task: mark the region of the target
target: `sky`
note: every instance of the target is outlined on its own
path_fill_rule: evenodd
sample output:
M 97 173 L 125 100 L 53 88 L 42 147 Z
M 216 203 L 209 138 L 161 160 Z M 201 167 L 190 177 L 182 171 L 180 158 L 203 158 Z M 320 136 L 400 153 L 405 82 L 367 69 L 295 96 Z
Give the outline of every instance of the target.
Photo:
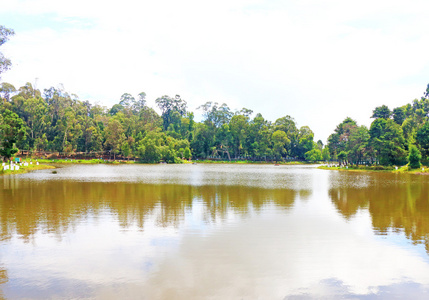
M 315 140 L 321 139 L 324 143 L 337 125 L 347 117 L 353 118 L 361 125 L 370 126 L 373 108 L 384 104 L 392 109 L 420 98 L 429 82 L 429 17 L 429 2 L 425 0 L 404 1 L 388 0 L 369 1 L 313 0 L 222 0 L 214 1 L 182 0 L 136 1 L 80 0 L 68 1 L 46 0 L 0 0 L 0 24 L 15 30 L 15 35 L 0 49 L 13 63 L 12 69 L 2 74 L 1 80 L 19 87 L 29 81 L 39 89 L 63 86 L 66 91 L 84 100 L 110 107 L 118 102 L 123 93 L 137 94 L 144 91 L 147 95 L 148 105 L 156 109 L 155 99 L 164 95 L 174 96 L 178 93 L 188 104 L 188 108 L 201 118 L 197 107 L 208 101 L 227 103 L 234 111 L 246 107 L 274 122 L 278 118 L 288 115 L 292 116 L 299 126 L 309 126 L 315 134 Z

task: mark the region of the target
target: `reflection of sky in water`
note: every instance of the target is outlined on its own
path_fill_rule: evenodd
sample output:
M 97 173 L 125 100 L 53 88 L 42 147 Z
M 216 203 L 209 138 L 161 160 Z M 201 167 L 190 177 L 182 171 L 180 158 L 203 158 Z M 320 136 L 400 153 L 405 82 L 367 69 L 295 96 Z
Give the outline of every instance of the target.
M 422 245 L 414 246 L 404 233 L 388 231 L 384 236 L 374 231 L 369 210 L 361 207 L 351 218 L 344 218 L 332 203 L 327 189 L 341 187 L 341 183 L 348 182 L 355 188 L 363 188 L 373 184 L 375 178 L 361 174 L 353 180 L 309 167 L 240 166 L 233 165 L 219 166 L 185 165 L 181 166 L 119 166 L 79 166 L 60 169 L 56 177 L 47 171 L 28 174 L 17 179 L 41 184 L 52 177 L 56 180 L 99 181 L 123 181 L 132 182 L 189 184 L 197 186 L 213 184 L 288 188 L 297 190 L 295 201 L 287 210 L 267 201 L 260 210 L 253 209 L 249 201 L 245 215 L 226 206 L 226 212 L 209 219 L 210 212 L 201 198 L 194 198 L 191 206 L 183 207 L 183 214 L 175 224 L 161 226 L 158 220 L 161 207 L 157 206 L 147 217 L 143 228 L 131 223 L 123 226 L 113 211 L 107 208 L 94 215 L 86 215 L 62 232 L 53 233 L 45 230 L 43 224 L 30 241 L 26 242 L 17 235 L 0 243 L 0 266 L 7 269 L 9 280 L 3 287 L 3 293 L 12 298 L 26 297 L 39 299 L 69 297 L 112 299 L 122 298 L 137 299 L 144 297 L 148 299 L 257 299 L 330 299 L 334 298 L 355 299 L 392 299 L 392 295 L 399 298 L 427 299 L 429 292 L 429 259 Z M 391 184 L 402 180 L 389 179 Z
M 67 180 L 84 181 L 107 182 L 140 182 L 156 184 L 162 183 L 181 184 L 187 184 L 196 186 L 217 184 L 228 185 L 235 185 L 252 186 L 270 188 L 283 188 L 306 189 L 312 188 L 309 178 L 312 175 L 308 173 L 309 166 L 290 166 L 256 165 L 220 164 L 206 165 L 197 164 L 171 165 L 164 164 L 158 165 L 103 165 L 66 165 L 58 169 L 56 174 L 52 174 L 52 170 L 45 170 L 21 175 L 21 179 L 42 180 Z

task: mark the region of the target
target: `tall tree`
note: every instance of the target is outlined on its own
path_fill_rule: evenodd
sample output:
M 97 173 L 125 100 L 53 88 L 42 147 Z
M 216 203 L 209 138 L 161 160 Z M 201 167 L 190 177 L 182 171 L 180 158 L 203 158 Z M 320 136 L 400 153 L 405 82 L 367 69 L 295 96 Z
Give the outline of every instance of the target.
M 299 131 L 295 121 L 291 116 L 287 115 L 286 116 L 278 119 L 274 122 L 274 126 L 273 130 L 275 131 L 280 130 L 285 132 L 290 142 L 287 149 L 290 155 L 295 155 L 299 142 Z
M 116 156 L 120 151 L 121 146 L 123 141 L 125 137 L 124 134 L 124 130 L 122 125 L 117 118 L 113 118 L 111 119 L 110 119 L 108 124 L 106 128 L 106 138 L 105 145 L 106 149 L 110 151 L 114 154 L 114 159 Z
M 137 114 L 137 116 L 144 107 L 145 107 L 146 103 L 146 93 L 144 92 L 142 92 L 138 94 L 137 99 L 132 102 L 132 109 L 133 113 Z
M 417 143 L 419 146 L 422 156 L 425 161 L 429 160 L 429 122 L 426 122 L 423 126 L 419 128 L 416 135 L 416 139 Z
M 180 95 L 177 95 L 173 98 L 170 97 L 166 95 L 156 99 L 155 101 L 159 108 L 161 109 L 162 113 L 163 122 L 164 130 L 167 130 L 169 126 L 172 122 L 173 112 L 177 112 L 180 116 L 184 116 L 186 114 L 187 104 L 185 100 L 181 99 Z
M 370 138 L 369 132 L 366 126 L 363 125 L 359 127 L 352 127 L 350 134 L 347 149 L 349 153 L 349 157 L 352 162 L 358 163 L 364 160 L 368 154 L 369 147 L 368 143 Z
M 400 125 L 403 123 L 406 117 L 404 109 L 402 107 L 398 107 L 393 110 L 393 118 L 396 123 Z
M 273 153 L 276 158 L 276 161 L 281 160 L 283 160 L 283 155 L 286 154 L 287 150 L 286 151 L 287 146 L 290 142 L 285 132 L 280 130 L 278 130 L 273 133 L 272 137 L 273 145 Z
M 352 129 L 357 127 L 357 122 L 349 117 L 347 117 L 344 121 L 339 124 L 334 131 L 334 133 L 329 136 L 328 141 L 328 147 L 332 158 L 336 160 L 338 154 L 343 151 L 347 151 L 348 143 L 351 132 Z
M 413 169 L 420 168 L 421 164 L 420 163 L 421 158 L 421 154 L 417 147 L 414 145 L 410 145 L 410 149 L 408 157 L 409 165 L 409 167 Z
M 299 131 L 298 136 L 298 144 L 293 150 L 291 154 L 299 159 L 305 159 L 305 153 L 313 149 L 314 144 L 313 137 L 314 139 L 314 134 L 312 130 L 307 126 L 302 126 Z
M 131 107 L 131 106 L 135 101 L 135 99 L 131 94 L 127 93 L 123 93 L 125 94 L 121 95 L 119 105 L 121 105 L 123 107 Z
M 375 108 L 371 117 L 376 119 L 378 118 L 382 118 L 386 119 L 390 118 L 390 117 L 392 113 L 389 108 L 385 105 L 381 105 L 383 106 L 377 107 Z
M 197 109 L 201 109 L 203 112 L 203 120 L 209 124 L 211 124 L 217 128 L 221 127 L 224 124 L 228 124 L 230 120 L 234 114 L 233 114 L 228 106 L 224 103 L 223 104 L 219 106 L 220 105 L 216 102 L 206 102 L 206 103 L 198 107 Z
M 11 84 L 6 82 L 4 82 L 0 84 L 0 96 L 6 100 L 6 101 L 10 101 L 10 98 L 12 94 L 16 92 L 16 91 L 15 87 Z
M 384 165 L 403 164 L 406 160 L 406 156 L 405 141 L 401 127 L 392 120 L 392 119 L 378 118 L 372 122 L 369 133 L 370 133 L 370 138 L 369 142 L 375 150 L 380 163 Z
M 1 46 L 6 42 L 9 40 L 10 36 L 14 35 L 14 31 L 1 25 L 0 26 L 0 46 Z M 0 51 L 0 74 L 9 69 L 11 65 L 11 63 L 10 59 L 7 59 Z

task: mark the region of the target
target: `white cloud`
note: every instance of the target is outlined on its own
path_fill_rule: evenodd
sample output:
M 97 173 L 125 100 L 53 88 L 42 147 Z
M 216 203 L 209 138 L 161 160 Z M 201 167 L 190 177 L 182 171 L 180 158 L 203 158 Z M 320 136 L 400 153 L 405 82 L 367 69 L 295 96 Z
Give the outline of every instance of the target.
M 400 1 L 363 1 L 353 4 L 337 1 L 289 1 L 285 2 L 247 1 L 219 1 L 212 3 L 197 1 L 121 1 L 81 1 L 65 2 L 41 1 L 9 1 L 4 8 L 4 14 L 13 13 L 29 17 L 44 14 L 47 18 L 46 25 L 19 31 L 15 37 L 2 48 L 14 61 L 14 68 L 3 76 L 4 80 L 18 85 L 39 77 L 40 85 L 55 85 L 60 82 L 70 91 L 90 100 L 98 100 L 112 106 L 124 92 L 138 93 L 144 90 L 151 101 L 164 94 L 179 94 L 187 100 L 191 109 L 209 100 L 228 103 L 233 108 L 249 107 L 272 121 L 287 114 L 294 117 L 300 126 L 309 125 L 319 138 L 326 139 L 338 123 L 348 115 L 369 126 L 370 113 L 376 105 L 387 104 L 392 108 L 404 104 L 420 96 L 428 80 L 422 75 L 429 67 L 429 59 L 426 53 L 429 21 L 425 15 L 429 5 L 422 1 L 407 3 Z

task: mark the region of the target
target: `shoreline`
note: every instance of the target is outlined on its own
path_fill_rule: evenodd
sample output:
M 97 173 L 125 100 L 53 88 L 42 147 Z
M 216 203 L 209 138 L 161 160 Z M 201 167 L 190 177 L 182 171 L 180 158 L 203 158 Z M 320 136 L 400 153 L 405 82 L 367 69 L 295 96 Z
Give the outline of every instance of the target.
M 0 172 L 0 176 L 7 175 L 23 174 L 28 173 L 32 171 L 48 169 L 54 169 L 57 167 L 53 166 L 44 164 L 41 164 L 37 165 L 31 165 L 23 167 L 24 166 L 20 166 L 19 170 L 1 170 Z
M 20 166 L 20 170 L 0 170 L 0 175 L 7 175 L 24 174 L 32 171 L 48 169 L 56 169 L 57 167 L 51 164 L 150 164 L 137 161 L 116 161 L 90 160 L 52 159 L 38 159 L 39 165 Z M 429 175 L 429 167 L 423 166 L 417 169 L 408 170 L 408 166 L 403 166 L 396 169 L 392 167 L 376 166 L 367 167 L 365 166 L 360 166 L 356 167 L 352 166 L 348 168 L 344 167 L 329 167 L 321 164 L 317 169 L 345 172 L 380 172 L 402 174 Z M 184 160 L 182 164 L 238 164 L 261 165 L 274 165 L 278 166 L 283 165 L 316 165 L 319 163 L 313 163 L 297 161 L 285 162 L 270 162 L 260 161 L 256 162 L 252 161 L 216 161 L 204 160 L 188 161 Z M 162 164 L 166 164 L 161 162 L 152 164 L 150 165 Z
M 402 174 L 425 175 L 429 175 L 429 167 L 425 166 L 422 166 L 421 168 L 409 170 L 407 164 L 406 166 L 398 167 L 398 169 L 391 167 L 378 166 L 374 167 L 365 167 L 363 166 L 346 168 L 344 167 L 335 167 L 319 166 L 318 169 L 327 170 L 334 170 L 344 172 L 381 172 L 397 174 Z
M 56 164 L 163 164 L 166 162 L 149 163 L 136 160 L 114 160 L 92 159 L 42 159 L 37 159 L 38 163 Z M 181 164 L 191 164 L 195 163 L 200 164 L 246 164 L 283 165 L 308 165 L 321 164 L 317 163 L 302 161 L 289 161 L 285 162 L 265 161 L 236 160 L 235 161 L 217 160 L 200 160 L 182 160 Z M 175 164 L 180 164 L 179 162 Z

